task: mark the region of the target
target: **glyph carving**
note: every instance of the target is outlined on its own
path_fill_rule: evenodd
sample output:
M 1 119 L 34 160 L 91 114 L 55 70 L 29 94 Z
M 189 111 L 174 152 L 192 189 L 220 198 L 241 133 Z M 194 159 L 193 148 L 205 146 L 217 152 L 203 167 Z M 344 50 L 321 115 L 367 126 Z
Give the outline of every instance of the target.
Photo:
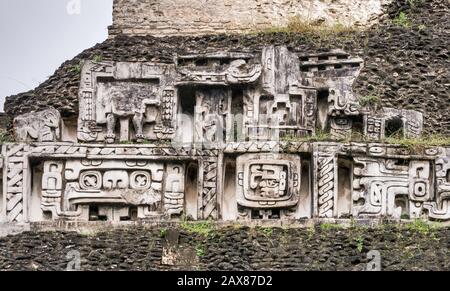
M 185 183 L 185 173 L 184 166 L 180 164 L 168 164 L 167 167 L 167 174 L 165 182 L 166 187 L 165 191 L 164 200 L 165 209 L 168 214 L 172 216 L 175 215 L 180 215 L 183 213 L 184 205 L 185 191 L 184 187 Z
M 244 84 L 251 84 L 258 80 L 261 74 L 261 64 L 250 64 L 249 62 L 254 56 L 250 54 L 228 53 L 222 53 L 208 54 L 202 55 L 180 56 L 177 61 L 178 65 L 179 79 L 177 84 L 180 85 L 186 84 L 193 85 L 221 85 Z
M 447 148 L 447 156 L 438 158 L 436 161 L 436 196 L 435 201 L 429 202 L 424 202 L 424 208 L 428 210 L 428 214 L 430 218 L 440 220 L 446 220 L 450 219 L 450 166 L 449 157 L 448 155 L 449 151 Z
M 354 182 L 354 195 L 353 199 L 356 204 L 354 208 L 354 215 L 372 215 L 391 216 L 399 218 L 403 215 L 410 218 L 418 218 L 423 216 L 423 212 L 424 202 L 428 201 L 432 198 L 431 185 L 432 179 L 430 161 L 421 161 L 413 160 L 405 162 L 392 159 L 355 158 Z
M 241 212 L 258 211 L 264 212 L 278 210 L 287 210 L 296 206 L 299 201 L 299 195 L 301 171 L 300 164 L 300 157 L 292 155 L 278 154 L 245 154 L 237 157 L 237 203 L 242 208 Z

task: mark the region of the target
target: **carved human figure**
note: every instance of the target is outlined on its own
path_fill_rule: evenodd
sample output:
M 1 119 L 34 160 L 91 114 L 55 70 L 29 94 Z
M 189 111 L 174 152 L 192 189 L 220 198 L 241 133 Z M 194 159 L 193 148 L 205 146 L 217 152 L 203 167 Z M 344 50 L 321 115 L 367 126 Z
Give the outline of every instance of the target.
M 106 126 L 107 130 L 106 135 L 106 143 L 114 143 L 116 136 L 116 125 L 118 120 L 120 120 L 120 130 L 121 140 L 128 140 L 129 121 L 132 120 L 133 126 L 135 133 L 135 138 L 136 142 L 143 142 L 144 138 L 143 127 L 146 119 L 156 119 L 156 116 L 145 116 L 148 115 L 155 115 L 149 112 L 148 107 L 152 105 L 159 106 L 160 103 L 156 97 L 155 90 L 149 86 L 145 87 L 139 84 L 129 85 L 121 83 L 104 85 L 109 88 L 109 94 L 106 94 L 102 100 L 101 108 L 106 117 Z
M 19 116 L 14 119 L 14 129 L 17 140 L 25 142 L 30 141 L 46 142 L 55 141 L 59 140 L 60 136 L 60 119 L 61 121 L 60 113 L 55 109 L 51 108 L 38 112 L 32 112 L 25 114 Z

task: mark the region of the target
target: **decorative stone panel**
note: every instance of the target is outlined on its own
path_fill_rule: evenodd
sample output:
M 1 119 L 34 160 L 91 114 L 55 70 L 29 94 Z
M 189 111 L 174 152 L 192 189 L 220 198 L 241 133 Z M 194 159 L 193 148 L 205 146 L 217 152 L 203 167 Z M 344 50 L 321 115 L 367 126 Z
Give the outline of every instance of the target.
M 293 220 L 301 218 L 420 218 L 445 221 L 450 219 L 450 149 L 446 147 L 406 147 L 381 142 L 387 137 L 421 138 L 423 120 L 422 113 L 410 110 L 389 108 L 369 108 L 360 105 L 352 87 L 363 66 L 363 60 L 339 50 L 317 53 L 297 53 L 283 46 L 269 46 L 252 53 L 218 51 L 204 54 L 179 55 L 172 61 L 164 63 L 136 62 L 100 62 L 86 61 L 82 69 L 79 93 L 79 114 L 77 128 L 71 131 L 53 108 L 17 117 L 14 128 L 18 142 L 4 144 L 2 150 L 3 171 L 0 220 L 13 223 L 51 221 L 165 221 L 186 219 L 197 220 Z M 364 142 L 343 142 L 357 132 Z M 323 131 L 329 140 L 319 142 Z

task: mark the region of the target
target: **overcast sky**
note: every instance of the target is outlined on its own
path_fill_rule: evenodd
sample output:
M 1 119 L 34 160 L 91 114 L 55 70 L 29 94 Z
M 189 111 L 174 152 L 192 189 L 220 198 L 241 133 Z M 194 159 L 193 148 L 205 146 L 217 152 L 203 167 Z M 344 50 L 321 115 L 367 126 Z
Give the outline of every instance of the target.
M 64 61 L 72 58 L 82 51 L 107 38 L 107 28 L 112 22 L 112 0 L 0 0 L 0 110 L 3 111 L 4 97 L 33 89 L 48 78 Z

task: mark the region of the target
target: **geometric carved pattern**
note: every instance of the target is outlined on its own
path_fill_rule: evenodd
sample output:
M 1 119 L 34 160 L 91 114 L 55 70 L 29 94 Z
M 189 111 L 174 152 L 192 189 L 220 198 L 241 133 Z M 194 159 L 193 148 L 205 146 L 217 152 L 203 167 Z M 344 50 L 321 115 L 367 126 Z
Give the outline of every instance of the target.
M 28 175 L 27 168 L 28 160 L 26 153 L 28 146 L 24 144 L 12 144 L 6 146 L 7 152 L 6 150 L 5 172 L 4 181 L 5 185 L 4 187 L 6 195 L 6 210 L 7 220 L 10 222 L 22 222 L 27 219 L 24 210 L 25 197 L 29 187 L 27 183 Z
M 438 158 L 436 161 L 436 198 L 431 202 L 424 202 L 424 208 L 428 210 L 428 214 L 430 218 L 441 220 L 446 220 L 450 219 L 450 181 L 449 177 L 450 169 L 450 162 L 447 150 L 447 156 Z
M 314 195 L 314 215 L 323 218 L 330 218 L 335 216 L 337 212 L 337 179 L 337 152 L 339 148 L 336 144 L 315 144 L 313 147 L 313 175 Z
M 332 218 L 333 214 L 335 199 L 334 195 L 335 191 L 335 158 L 333 157 L 320 156 L 317 161 L 318 171 L 317 175 L 318 181 L 317 180 L 318 188 L 318 199 L 319 217 Z
M 395 205 L 394 202 L 397 195 L 408 195 L 408 166 L 398 164 L 397 160 L 381 160 L 365 158 L 355 158 L 354 181 L 354 195 L 353 199 L 355 203 L 359 203 L 360 205 L 355 205 L 352 213 L 356 216 L 362 216 L 366 215 L 377 216 L 390 215 L 396 217 L 400 217 L 401 213 L 401 209 L 394 209 Z
M 199 213 L 199 217 L 201 217 L 205 220 L 210 219 L 217 219 L 218 215 L 217 202 L 217 190 L 218 168 L 218 159 L 213 157 L 207 158 L 201 160 L 200 178 L 202 179 L 202 191 L 200 199 Z
M 238 157 L 237 162 L 237 175 L 238 179 L 237 202 L 240 206 L 253 209 L 266 209 L 289 208 L 294 207 L 298 204 L 300 184 L 300 157 L 292 155 L 278 154 L 245 154 Z
M 420 217 L 423 215 L 424 202 L 428 201 L 432 199 L 430 186 L 431 182 L 431 167 L 429 161 L 417 161 L 413 160 L 404 162 L 392 159 L 354 158 L 355 163 L 354 176 L 354 194 L 353 199 L 356 204 L 353 208 L 353 214 L 356 216 L 389 216 L 399 218 L 404 214 L 411 218 Z

